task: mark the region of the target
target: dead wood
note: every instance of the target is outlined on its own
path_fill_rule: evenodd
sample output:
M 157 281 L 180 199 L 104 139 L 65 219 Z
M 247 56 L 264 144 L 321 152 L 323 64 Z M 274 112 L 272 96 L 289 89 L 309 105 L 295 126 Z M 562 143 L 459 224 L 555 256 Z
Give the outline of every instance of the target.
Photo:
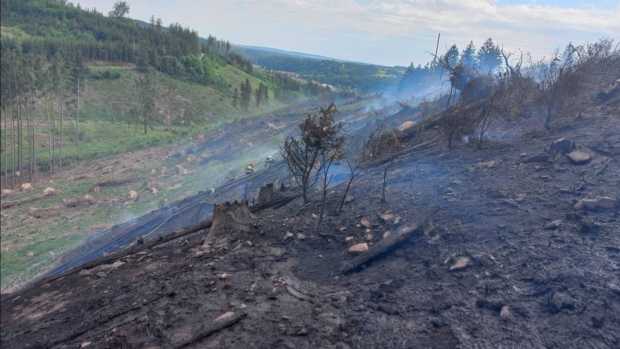
M 93 183 L 89 191 L 90 192 L 95 192 L 99 190 L 99 188 L 104 187 L 120 186 L 123 185 L 140 181 L 145 179 L 142 177 L 132 177 L 128 178 L 120 179 L 115 179 L 97 182 Z
M 28 215 L 35 218 L 43 218 L 52 216 L 56 214 L 60 211 L 60 207 L 56 206 L 48 208 L 35 208 L 33 207 L 29 208 Z
M 433 215 L 437 212 L 439 208 L 438 206 L 434 206 L 419 216 L 413 224 L 401 228 L 393 234 L 383 239 L 367 251 L 356 257 L 350 261 L 346 262 L 341 269 L 341 273 L 345 274 L 357 269 L 362 265 L 368 262 L 378 256 L 392 249 L 402 243 L 414 233 L 425 227 Z
M 64 199 L 63 202 L 66 207 L 73 208 L 81 206 L 90 206 L 94 204 L 95 204 L 95 200 L 91 196 L 87 194 L 87 195 L 83 197 L 79 197 L 75 199 Z
M 51 190 L 39 195 L 23 199 L 12 201 L 3 201 L 1 205 L 1 209 L 6 209 L 12 207 L 35 202 L 55 195 L 58 193 L 55 191 Z
M 215 320 L 212 324 L 202 327 L 198 334 L 174 347 L 177 349 L 186 347 L 203 339 L 221 330 L 231 326 L 235 324 L 247 316 L 247 313 L 241 312 L 227 319 L 219 320 Z

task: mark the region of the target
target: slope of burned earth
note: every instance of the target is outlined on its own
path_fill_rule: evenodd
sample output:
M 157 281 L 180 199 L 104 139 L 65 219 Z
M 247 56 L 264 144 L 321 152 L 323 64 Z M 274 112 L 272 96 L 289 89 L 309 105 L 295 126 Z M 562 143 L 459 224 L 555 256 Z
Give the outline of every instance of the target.
M 353 200 L 346 204 L 341 215 L 328 215 L 319 229 L 315 229 L 317 204 L 304 205 L 299 198 L 281 208 L 259 211 L 250 235 L 236 236 L 207 248 L 202 247 L 207 230 L 6 297 L 1 301 L 2 348 L 498 348 L 618 348 L 620 344 L 620 223 L 618 213 L 620 166 L 617 160 L 620 137 L 618 115 L 604 115 L 578 120 L 550 135 L 539 131 L 523 131 L 478 152 L 465 144 L 449 153 L 439 141 L 400 156 L 388 173 L 387 204 L 380 201 L 382 166 L 368 166 L 352 188 Z M 344 275 L 339 271 L 354 255 L 347 250 L 354 245 L 366 242 L 372 250 L 383 238 L 415 222 L 421 213 L 435 204 L 440 207 L 429 224 L 398 247 L 367 263 L 362 269 Z M 553 156 L 544 150 L 563 136 L 574 143 L 587 160 L 572 161 L 560 152 Z M 330 211 L 337 206 L 344 189 L 338 185 L 332 195 Z

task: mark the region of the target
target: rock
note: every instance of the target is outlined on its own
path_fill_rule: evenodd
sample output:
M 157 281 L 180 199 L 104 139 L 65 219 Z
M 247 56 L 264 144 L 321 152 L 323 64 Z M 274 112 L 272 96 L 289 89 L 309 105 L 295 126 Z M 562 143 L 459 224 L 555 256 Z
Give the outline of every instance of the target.
M 338 230 L 341 232 L 343 232 L 347 230 L 349 228 L 345 227 L 342 227 Z
M 370 241 L 374 238 L 373 234 L 369 233 L 366 235 L 366 240 Z
M 573 164 L 578 165 L 586 164 L 590 162 L 592 158 L 592 156 L 585 152 L 580 150 L 576 150 L 566 155 Z
M 359 253 L 367 251 L 369 248 L 367 243 L 360 243 L 350 247 L 348 251 L 352 253 Z
M 493 167 L 497 164 L 496 163 L 495 161 L 490 161 L 486 162 L 481 162 L 476 165 L 476 167 L 489 167 L 487 168 Z
M 510 307 L 505 305 L 506 306 L 502 306 L 500 313 L 500 317 L 505 319 L 510 317 L 511 315 Z
M 353 195 L 349 193 L 345 198 L 345 203 L 349 203 L 353 201 L 354 200 L 354 196 Z
M 221 315 L 214 320 L 214 322 L 222 321 L 227 320 L 233 317 L 234 313 L 232 310 Z
M 391 233 L 390 231 L 387 231 L 383 233 L 383 238 L 387 238 L 388 237 L 392 234 Z
M 551 222 L 544 225 L 544 229 L 555 229 L 559 227 L 562 223 L 564 221 L 560 220 L 555 220 Z
M 300 240 L 305 240 L 306 236 L 302 233 L 298 233 L 297 235 L 297 239 Z
M 522 163 L 531 163 L 548 162 L 550 158 L 551 157 L 547 154 L 538 154 L 540 155 L 535 155 L 528 157 L 524 158 L 521 162 Z
M 223 280 L 228 278 L 228 273 L 224 272 L 224 273 L 220 275 L 220 279 L 221 279 Z
M 602 197 L 598 198 L 585 198 L 581 200 L 573 207 L 578 210 L 586 209 L 595 211 L 596 210 L 611 210 L 615 209 L 618 205 L 618 201 L 611 197 Z
M 81 271 L 78 274 L 78 275 L 83 276 L 89 276 L 91 275 L 91 271 L 89 269 L 85 269 Z
M 471 262 L 470 258 L 466 257 L 462 257 L 457 259 L 456 263 L 449 267 L 449 271 L 460 271 L 465 269 L 470 266 Z
M 354 237 L 352 236 L 347 236 L 349 237 L 345 237 L 345 241 L 348 242 L 353 241 Z
M 365 218 L 364 217 L 361 221 L 361 225 L 367 228 L 370 228 L 371 226 L 370 222 Z
M 553 153 L 554 154 L 559 154 L 564 155 L 572 151 L 575 147 L 574 143 L 563 137 L 553 142 L 552 142 L 549 148 L 549 152 Z
M 287 231 L 283 239 L 285 240 L 289 240 L 288 239 L 293 237 L 294 236 L 293 233 L 292 233 L 288 231 Z
M 424 235 L 428 237 L 430 237 L 435 230 L 436 229 L 434 225 L 432 224 L 428 224 L 423 230 Z
M 83 342 L 80 344 L 80 348 L 84 348 L 89 346 L 93 343 L 91 342 Z
M 98 272 L 96 275 L 101 278 L 104 278 L 108 275 L 104 272 Z
M 387 213 L 381 214 L 379 216 L 380 220 L 385 223 L 392 223 L 394 222 L 396 218 L 394 214 L 389 213 L 385 212 Z
M 408 129 L 416 125 L 417 123 L 413 121 L 405 121 L 397 128 L 399 131 L 403 132 Z

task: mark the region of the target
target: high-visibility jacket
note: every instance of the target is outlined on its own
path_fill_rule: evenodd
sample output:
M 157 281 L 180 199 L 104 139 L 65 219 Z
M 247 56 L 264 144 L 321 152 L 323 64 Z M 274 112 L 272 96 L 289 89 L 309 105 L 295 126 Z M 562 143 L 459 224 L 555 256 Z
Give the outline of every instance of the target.
M 252 165 L 248 165 L 247 167 L 246 165 L 246 174 L 248 175 L 253 174 L 254 170 L 254 167 Z

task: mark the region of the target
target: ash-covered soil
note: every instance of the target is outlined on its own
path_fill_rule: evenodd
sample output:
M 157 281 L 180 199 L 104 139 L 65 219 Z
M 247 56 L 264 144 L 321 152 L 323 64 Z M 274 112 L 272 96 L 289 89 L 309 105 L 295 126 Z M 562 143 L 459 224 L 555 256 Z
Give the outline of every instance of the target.
M 478 151 L 464 144 L 449 152 L 441 141 L 398 158 L 388 175 L 387 204 L 380 201 L 382 166 L 368 167 L 350 190 L 354 198 L 339 216 L 333 215 L 344 189 L 342 185 L 334 188 L 327 216 L 318 231 L 315 227 L 318 197 L 307 206 L 299 199 L 277 209 L 267 209 L 256 213 L 257 221 L 250 234 L 221 240 L 208 249 L 202 248 L 206 230 L 145 251 L 8 296 L 1 301 L 1 348 L 470 348 L 620 348 L 620 227 L 618 201 L 620 197 L 620 115 L 604 110 L 577 120 L 551 134 L 517 125 L 503 125 L 519 132 L 494 132 L 505 137 Z M 343 263 L 355 256 L 347 250 L 357 243 L 367 243 L 371 248 L 388 233 L 414 222 L 419 214 L 434 204 L 440 207 L 428 226 L 393 250 L 368 263 L 363 269 L 344 275 L 339 272 Z M 591 158 L 579 166 L 561 154 L 546 156 L 550 143 L 564 136 Z M 598 200 L 610 196 L 616 203 Z

